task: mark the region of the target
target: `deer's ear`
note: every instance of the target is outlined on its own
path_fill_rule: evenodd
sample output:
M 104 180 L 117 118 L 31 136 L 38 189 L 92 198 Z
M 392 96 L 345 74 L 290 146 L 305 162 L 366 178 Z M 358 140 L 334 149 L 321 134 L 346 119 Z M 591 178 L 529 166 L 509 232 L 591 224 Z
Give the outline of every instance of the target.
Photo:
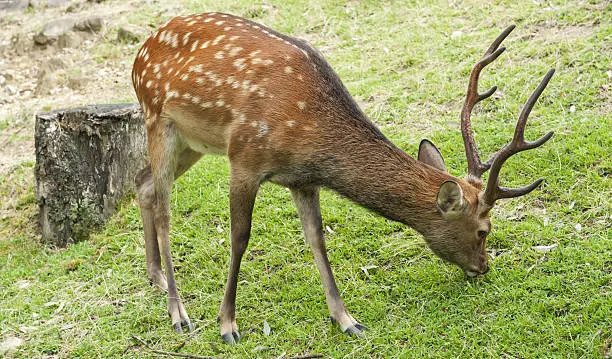
M 443 182 L 438 190 L 437 195 L 436 201 L 438 209 L 445 215 L 456 215 L 460 213 L 463 209 L 463 193 L 461 188 L 457 182 L 451 180 Z
M 438 149 L 433 143 L 426 139 L 423 139 L 420 144 L 418 154 L 418 160 L 431 166 L 442 171 L 446 171 L 445 163 L 443 157 Z

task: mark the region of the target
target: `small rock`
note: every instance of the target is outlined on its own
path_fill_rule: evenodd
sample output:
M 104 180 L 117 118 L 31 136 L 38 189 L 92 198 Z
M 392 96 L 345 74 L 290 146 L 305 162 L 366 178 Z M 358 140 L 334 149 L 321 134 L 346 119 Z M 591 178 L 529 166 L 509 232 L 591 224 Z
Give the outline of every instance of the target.
M 25 10 L 28 6 L 29 2 L 28 0 L 6 0 L 4 1 L 0 1 L 0 11 L 8 11 L 6 12 L 13 11 L 21 11 Z
M 62 35 L 71 31 L 75 25 L 75 19 L 65 18 L 63 19 L 59 19 L 46 24 L 43 27 L 34 37 L 34 42 L 39 45 L 46 45 L 55 41 Z
M 120 41 L 130 42 L 131 43 L 135 43 L 140 41 L 144 38 L 149 35 L 149 31 L 142 27 L 130 24 L 128 24 L 120 27 L 118 31 L 117 39 Z
M 59 7 L 70 4 L 73 1 L 69 0 L 47 0 L 47 6 L 50 7 Z
M 79 31 L 85 31 L 89 32 L 96 33 L 101 31 L 104 25 L 104 21 L 101 17 L 97 16 L 91 16 L 93 17 L 86 18 L 78 21 L 74 24 L 74 28 Z
M 576 109 L 575 105 L 571 105 L 569 109 L 570 114 L 571 113 L 573 113 L 577 110 Z

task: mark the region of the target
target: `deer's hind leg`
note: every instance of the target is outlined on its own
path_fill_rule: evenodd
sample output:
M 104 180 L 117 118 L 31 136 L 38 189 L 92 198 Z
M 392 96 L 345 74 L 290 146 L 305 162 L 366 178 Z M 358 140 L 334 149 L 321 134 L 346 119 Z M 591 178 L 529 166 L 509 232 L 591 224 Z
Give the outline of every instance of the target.
M 152 282 L 168 292 L 168 310 L 173 326 L 178 332 L 182 332 L 182 327 L 186 326 L 189 330 L 194 330 L 181 300 L 175 280 L 169 238 L 170 210 L 170 201 L 171 189 L 174 179 L 183 173 L 200 158 L 201 154 L 189 149 L 183 144 L 177 131 L 169 121 L 161 121 L 148 127 L 149 156 L 150 154 L 151 165 L 140 172 L 136 178 L 145 234 L 145 241 L 147 260 L 147 272 Z M 161 269 L 161 259 L 163 259 L 165 270 L 165 279 Z
M 154 220 L 154 207 L 156 199 L 155 190 L 152 173 L 150 164 L 138 172 L 135 178 L 136 189 L 144 230 L 144 235 L 146 262 L 147 276 L 151 284 L 156 286 L 167 293 L 168 287 L 165 275 L 162 269 L 161 258 L 160 252 Z M 186 148 L 179 156 L 177 170 L 175 174 L 175 179 L 179 177 L 201 158 L 202 154 Z

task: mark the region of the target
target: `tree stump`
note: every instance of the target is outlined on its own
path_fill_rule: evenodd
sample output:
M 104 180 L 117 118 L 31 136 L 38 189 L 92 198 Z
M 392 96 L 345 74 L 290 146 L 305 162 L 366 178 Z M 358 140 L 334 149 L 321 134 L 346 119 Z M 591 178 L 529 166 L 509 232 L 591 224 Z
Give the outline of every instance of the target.
M 35 176 L 36 180 L 36 197 L 39 208 L 39 221 L 43 242 L 60 247 L 87 239 L 91 231 L 101 227 L 114 213 L 119 202 L 134 189 L 133 179 L 136 173 L 147 164 L 147 147 L 146 132 L 141 110 L 137 104 L 115 104 L 111 105 L 96 105 L 41 113 L 36 116 L 35 138 L 36 156 Z

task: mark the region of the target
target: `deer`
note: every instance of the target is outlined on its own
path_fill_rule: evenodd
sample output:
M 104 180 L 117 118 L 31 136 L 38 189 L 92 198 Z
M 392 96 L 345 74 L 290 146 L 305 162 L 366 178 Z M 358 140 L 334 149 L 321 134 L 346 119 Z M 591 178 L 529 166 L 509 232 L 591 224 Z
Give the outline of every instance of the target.
M 346 334 L 363 336 L 367 328 L 356 320 L 345 307 L 328 260 L 322 224 L 319 192 L 321 187 L 331 189 L 355 203 L 391 220 L 400 222 L 420 233 L 434 254 L 460 268 L 469 277 L 485 274 L 489 269 L 485 241 L 491 230 L 490 212 L 497 200 L 526 195 L 538 187 L 543 179 L 521 188 L 506 188 L 499 185 L 500 170 L 508 158 L 519 152 L 539 147 L 552 137 L 552 131 L 532 143 L 524 140 L 524 132 L 529 114 L 554 73 L 552 68 L 527 100 L 518 119 L 512 140 L 483 163 L 480 158 L 471 129 L 471 112 L 475 105 L 493 94 L 497 87 L 478 93 L 480 71 L 506 51 L 500 44 L 516 26 L 507 27 L 493 42 L 472 70 L 461 115 L 461 128 L 469 172 L 466 178 L 457 178 L 448 173 L 441 153 L 430 140 L 421 141 L 416 160 L 393 144 L 366 116 L 332 68 L 320 53 L 306 42 L 280 33 L 253 21 L 225 13 L 211 12 L 174 17 L 149 37 L 137 53 L 132 72 L 132 82 L 144 115 L 150 161 L 135 177 L 136 190 L 143 224 L 147 275 L 151 283 L 167 293 L 168 312 L 174 329 L 180 333 L 194 328 L 177 289 L 169 239 L 171 187 L 174 181 L 206 154 L 226 155 L 229 159 L 230 255 L 228 278 L 217 318 L 222 340 L 234 345 L 241 339 L 236 320 L 236 294 L 241 260 L 249 242 L 254 204 L 260 185 L 269 182 L 288 188 L 298 213 L 305 239 L 311 249 L 322 283 L 331 319 Z M 481 176 L 489 170 L 486 187 Z

